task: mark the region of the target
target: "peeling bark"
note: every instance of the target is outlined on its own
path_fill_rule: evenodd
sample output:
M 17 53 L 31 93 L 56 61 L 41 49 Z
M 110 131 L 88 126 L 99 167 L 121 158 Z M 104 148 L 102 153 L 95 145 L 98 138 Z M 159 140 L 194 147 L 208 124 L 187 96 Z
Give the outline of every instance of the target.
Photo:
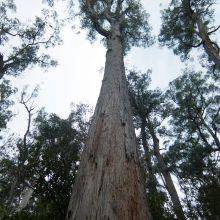
M 136 139 L 131 114 L 131 110 L 127 88 L 123 58 L 123 52 L 120 33 L 118 24 L 112 26 L 111 34 L 108 38 L 108 48 L 106 56 L 105 72 L 99 97 L 90 129 L 86 147 L 82 155 L 80 166 L 69 205 L 66 220 L 102 219 L 111 220 L 117 219 L 136 220 L 146 220 L 151 219 L 148 209 L 138 160 Z

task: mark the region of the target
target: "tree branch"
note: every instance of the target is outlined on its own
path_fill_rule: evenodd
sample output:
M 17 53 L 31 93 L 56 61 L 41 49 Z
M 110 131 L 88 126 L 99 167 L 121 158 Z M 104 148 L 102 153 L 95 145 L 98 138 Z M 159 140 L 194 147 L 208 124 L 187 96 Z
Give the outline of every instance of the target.
M 30 131 L 30 127 L 31 123 L 32 111 L 35 109 L 31 106 L 33 105 L 29 106 L 26 104 L 33 98 L 34 94 L 34 92 L 32 92 L 32 94 L 26 99 L 28 100 L 24 100 L 24 97 L 26 93 L 25 92 L 24 90 L 21 95 L 21 99 L 20 103 L 23 104 L 28 114 L 28 125 L 25 133 L 23 139 L 23 144 L 26 149 L 27 143 L 27 137 Z
M 204 9 L 206 10 L 202 10 L 201 13 L 207 13 L 210 7 L 216 3 L 212 2 L 210 3 L 209 3 L 207 7 Z
M 105 5 L 106 3 L 106 8 L 103 13 L 107 20 L 111 23 L 112 21 L 111 11 L 111 7 L 113 2 L 112 0 L 104 0 Z
M 0 78 L 1 80 L 4 74 L 4 63 L 3 56 L 0 52 Z
M 110 34 L 110 32 L 106 30 L 99 24 L 98 20 L 94 19 L 91 18 L 93 17 L 90 17 L 92 21 L 94 27 L 97 32 L 103 36 L 107 38 Z
M 212 120 L 211 124 L 213 129 L 215 133 L 215 135 L 217 135 L 217 131 L 218 131 L 216 124 L 215 126 L 215 121 L 219 115 L 220 111 L 220 106 L 217 111 Z
M 37 41 L 36 43 L 34 38 L 33 41 L 30 43 L 26 45 L 22 48 L 18 50 L 16 54 L 4 61 L 4 63 L 7 63 L 15 58 L 19 55 L 29 47 L 36 46 L 42 44 L 46 44 L 53 38 L 54 34 L 54 32 L 47 40 L 43 41 Z
M 4 34 L 8 34 L 8 35 L 16 37 L 14 36 L 21 36 L 21 34 L 19 32 L 15 33 L 13 33 L 9 32 L 9 29 L 6 29 L 2 26 L 0 30 L 0 36 Z
M 125 1 L 123 0 L 117 0 L 117 4 L 115 13 L 117 14 L 115 15 L 119 17 L 121 13 L 122 9 L 122 3 Z
M 178 36 L 178 40 L 183 44 L 188 47 L 198 48 L 199 47 L 203 44 L 203 41 L 200 42 L 196 45 L 191 44 L 187 42 L 185 42 L 179 37 Z
M 220 24 L 218 27 L 211 31 L 206 34 L 210 35 L 215 32 L 220 28 Z
M 97 15 L 99 14 L 95 12 L 93 7 L 96 1 L 97 0 L 86 0 L 86 6 L 88 15 L 91 20 L 96 31 L 100 34 L 105 37 L 108 37 L 110 34 L 110 32 L 103 28 L 100 23 L 99 21 L 100 15 Z

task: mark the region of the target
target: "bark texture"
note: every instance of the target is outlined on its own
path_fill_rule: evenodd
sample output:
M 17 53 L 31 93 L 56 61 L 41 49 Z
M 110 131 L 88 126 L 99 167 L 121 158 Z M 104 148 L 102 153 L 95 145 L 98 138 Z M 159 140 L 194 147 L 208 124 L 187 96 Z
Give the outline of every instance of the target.
M 131 109 L 128 96 L 127 85 L 123 60 L 123 54 L 119 26 L 113 25 L 112 27 L 111 36 L 108 37 L 108 48 L 106 58 L 105 71 L 99 98 L 96 107 L 89 133 L 89 137 L 87 141 L 86 147 L 83 153 L 77 178 L 73 190 L 72 196 L 70 201 L 66 218 L 68 220 L 101 219 L 112 220 L 117 219 L 134 220 L 146 220 L 151 219 L 148 211 L 142 179 L 140 171 L 136 145 L 136 139 L 132 122 L 131 113 Z

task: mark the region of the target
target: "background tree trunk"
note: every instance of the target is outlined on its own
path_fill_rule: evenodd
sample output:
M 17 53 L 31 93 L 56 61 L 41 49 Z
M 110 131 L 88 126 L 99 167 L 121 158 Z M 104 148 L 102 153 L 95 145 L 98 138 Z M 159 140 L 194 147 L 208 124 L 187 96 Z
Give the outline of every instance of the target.
M 69 205 L 66 219 L 77 219 L 81 220 L 88 219 L 124 219 L 128 220 L 133 219 L 148 220 L 150 217 L 145 196 L 142 178 L 140 172 L 139 162 L 137 152 L 137 146 L 134 128 L 132 124 L 131 111 L 128 94 L 123 59 L 123 52 L 120 33 L 118 26 L 112 26 L 112 32 L 108 39 L 108 50 L 106 56 L 105 72 L 101 90 L 90 129 L 86 147 L 83 153 L 78 174 Z
M 177 192 L 171 176 L 161 154 L 160 155 L 159 149 L 157 146 L 155 149 L 155 154 L 157 158 L 159 165 L 160 171 L 161 171 L 165 181 L 167 190 L 168 191 L 171 198 L 171 200 L 173 205 L 174 211 L 178 219 L 179 220 L 183 220 L 187 219 L 185 218 L 181 203 Z
M 157 180 L 155 174 L 153 170 L 153 166 L 151 161 L 151 157 L 148 144 L 147 142 L 146 127 L 146 123 L 144 118 L 142 118 L 141 121 L 142 121 L 141 126 L 141 138 L 144 150 L 145 160 L 146 160 L 147 168 L 149 173 L 147 183 L 148 187 L 150 192 L 153 193 L 157 192 Z
M 174 184 L 171 176 L 167 166 L 165 162 L 164 161 L 163 157 L 160 152 L 159 145 L 159 140 L 156 135 L 151 124 L 150 123 L 148 118 L 148 125 L 149 131 L 152 137 L 153 141 L 154 153 L 157 159 L 159 167 L 159 169 L 163 176 L 165 181 L 166 187 L 167 190 L 170 196 L 173 206 L 174 211 L 178 219 L 179 220 L 184 220 L 186 219 L 184 214 L 180 200 Z

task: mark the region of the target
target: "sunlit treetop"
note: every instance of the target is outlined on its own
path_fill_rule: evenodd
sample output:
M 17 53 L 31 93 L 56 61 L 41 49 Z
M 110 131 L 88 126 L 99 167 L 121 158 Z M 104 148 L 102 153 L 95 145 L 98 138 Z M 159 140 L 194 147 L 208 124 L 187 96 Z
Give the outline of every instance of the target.
M 119 34 L 121 38 L 124 49 L 124 51 L 128 51 L 132 46 L 141 46 L 146 47 L 152 44 L 153 40 L 149 33 L 151 29 L 148 23 L 148 19 L 149 15 L 145 11 L 141 5 L 140 0 L 79 0 L 80 6 L 80 11 L 82 28 L 88 29 L 88 36 L 90 40 L 95 40 L 97 32 L 106 38 L 103 40 L 109 39 L 112 34 L 112 30 L 117 24 L 119 27 Z

